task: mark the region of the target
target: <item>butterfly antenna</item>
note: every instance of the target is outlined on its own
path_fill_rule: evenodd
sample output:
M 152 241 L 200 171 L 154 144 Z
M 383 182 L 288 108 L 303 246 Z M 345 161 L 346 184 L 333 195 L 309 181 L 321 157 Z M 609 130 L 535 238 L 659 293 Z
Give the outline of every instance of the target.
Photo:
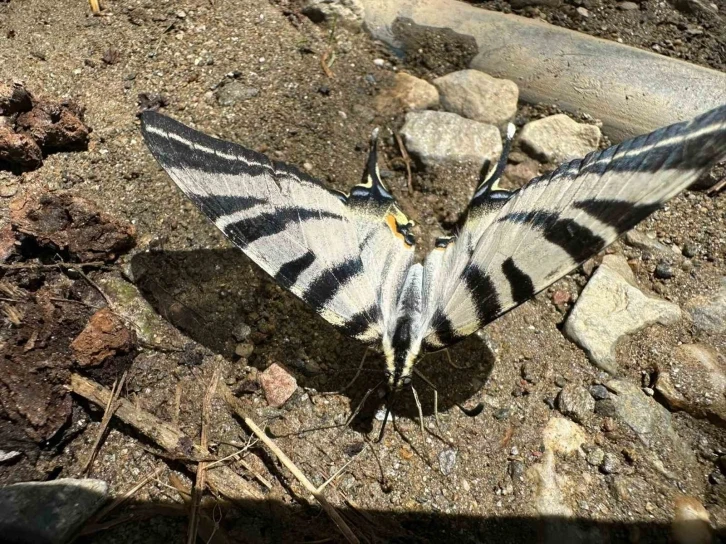
M 497 185 L 498 180 L 500 179 L 506 166 L 516 130 L 515 124 L 509 123 L 507 127 L 507 132 L 503 144 L 503 148 L 494 171 L 487 177 L 487 171 L 490 165 L 489 161 L 485 162 L 486 171 L 483 167 L 481 173 L 481 180 L 474 197 L 494 191 L 500 190 Z

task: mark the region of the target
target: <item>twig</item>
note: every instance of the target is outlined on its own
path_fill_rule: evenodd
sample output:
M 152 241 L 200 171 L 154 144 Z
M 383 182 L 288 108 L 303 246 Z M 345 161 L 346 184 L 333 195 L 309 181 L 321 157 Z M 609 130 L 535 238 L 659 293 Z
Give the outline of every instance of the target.
M 330 33 L 328 39 L 328 43 L 326 48 L 321 57 L 321 66 L 326 76 L 331 79 L 335 79 L 335 76 L 331 69 L 332 64 L 335 60 L 335 53 L 334 46 L 335 34 L 337 26 L 337 15 L 335 15 L 333 21 Z M 330 62 L 327 61 L 330 56 Z
M 122 495 L 118 496 L 115 500 L 102 510 L 94 517 L 93 522 L 94 524 L 98 522 L 124 503 L 151 481 L 158 477 L 165 468 L 162 466 L 146 476 L 135 485 Z
M 707 190 L 707 194 L 710 195 L 715 194 L 722 190 L 726 185 L 726 177 L 725 177 Z
M 192 544 L 196 541 L 199 525 L 199 508 L 206 481 L 206 462 L 200 462 L 197 466 L 195 483 L 192 489 L 192 495 L 190 508 L 191 512 L 189 523 L 187 538 L 187 544 Z M 219 364 L 214 369 L 210 383 L 204 396 L 202 410 L 202 423 L 200 441 L 200 449 L 205 452 L 208 452 L 208 432 L 212 398 L 214 397 L 221 374 L 221 370 Z
M 172 29 L 175 23 L 176 22 L 173 22 L 167 26 L 163 31 L 157 42 L 153 51 L 151 55 L 149 56 L 154 57 L 157 55 L 158 50 L 165 35 L 168 31 Z
M 330 50 L 326 49 L 323 53 L 321 57 L 320 64 L 321 62 L 321 67 L 327 77 L 331 79 L 335 79 L 335 75 L 332 71 L 328 65 L 327 60 L 330 54 Z
M 100 7 L 99 2 L 98 0 L 89 0 L 90 7 L 92 11 L 92 13 L 97 14 L 99 14 L 101 11 Z
M 412 161 L 410 157 L 399 133 L 395 130 L 393 130 L 393 133 L 400 151 L 403 160 L 406 166 L 407 174 L 407 185 L 409 192 L 413 193 L 412 178 L 412 172 L 411 167 Z
M 321 489 L 313 485 L 308 479 L 277 445 L 257 425 L 247 414 L 240 402 L 226 384 L 220 382 L 219 386 L 221 394 L 232 409 L 243 421 L 247 426 L 267 447 L 277 458 L 293 475 L 300 483 L 319 503 L 349 543 L 359 544 L 360 540 L 353 532 L 340 514 L 324 495 Z
M 191 439 L 175 427 L 144 410 L 136 407 L 126 399 L 119 399 L 114 416 L 135 429 L 162 449 L 172 454 L 203 459 L 208 456 Z M 221 494 L 233 501 L 242 502 L 248 508 L 250 500 L 264 501 L 265 497 L 258 489 L 224 464 L 206 472 L 207 484 Z M 108 389 L 78 374 L 72 374 L 70 380 L 71 391 L 97 405 L 105 406 L 113 394 Z
M 110 398 L 106 404 L 99 431 L 92 447 L 91 452 L 81 472 L 82 474 L 86 474 L 95 460 L 101 443 L 105 435 L 109 423 L 113 414 L 118 407 L 118 400 L 126 378 L 126 372 L 120 377 L 120 380 L 114 382 Z
M 51 302 L 67 303 L 81 305 L 93 309 L 99 310 L 101 307 L 77 300 L 61 298 L 51 297 L 47 300 L 53 301 Z
M 101 287 L 92 280 L 80 269 L 75 269 L 91 287 L 92 287 L 99 293 L 100 293 L 103 298 L 107 304 L 110 309 L 112 307 L 112 303 L 110 299 L 106 294 L 101 288 Z

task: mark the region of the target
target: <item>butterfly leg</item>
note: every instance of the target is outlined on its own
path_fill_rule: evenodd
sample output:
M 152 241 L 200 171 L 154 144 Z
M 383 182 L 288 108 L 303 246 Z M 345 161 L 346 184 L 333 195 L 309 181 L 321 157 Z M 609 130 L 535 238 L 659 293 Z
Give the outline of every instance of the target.
M 360 375 L 367 356 L 371 348 L 367 346 L 356 373 L 349 383 L 340 390 L 340 392 L 343 392 L 350 388 Z
M 444 349 L 449 365 L 458 370 L 466 370 L 470 369 L 474 366 L 473 364 L 466 366 L 460 366 L 454 363 L 449 351 L 448 348 Z
M 439 418 L 438 413 L 438 391 L 435 385 L 418 370 L 414 366 L 413 372 L 420 378 L 433 390 L 434 396 L 434 412 L 435 420 L 437 427 L 442 432 Z

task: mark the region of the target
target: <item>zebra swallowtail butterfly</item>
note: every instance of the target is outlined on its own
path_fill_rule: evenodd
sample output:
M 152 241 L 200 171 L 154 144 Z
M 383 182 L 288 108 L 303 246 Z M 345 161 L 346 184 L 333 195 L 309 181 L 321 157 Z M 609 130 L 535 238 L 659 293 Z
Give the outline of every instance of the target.
M 687 121 L 672 125 L 566 163 L 510 193 L 497 187 L 514 133 L 511 125 L 498 166 L 478 185 L 456 236 L 441 238 L 422 263 L 415 262 L 412 224 L 397 205 L 378 173 L 375 132 L 363 180 L 347 194 L 331 190 L 300 170 L 233 143 L 212 138 L 159 113 L 144 112 L 141 126 L 149 150 L 177 185 L 227 237 L 265 271 L 342 332 L 367 344 L 381 343 L 386 360 L 386 375 L 391 392 L 410 382 L 412 369 L 423 352 L 445 348 L 464 338 L 541 291 L 610 244 L 726 157 L 726 105 Z

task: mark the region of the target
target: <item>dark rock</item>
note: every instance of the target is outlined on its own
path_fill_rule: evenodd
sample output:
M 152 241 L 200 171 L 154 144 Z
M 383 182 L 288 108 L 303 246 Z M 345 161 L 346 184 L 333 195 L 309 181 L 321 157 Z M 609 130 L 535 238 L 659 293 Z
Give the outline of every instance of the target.
M 63 544 L 69 542 L 83 525 L 107 500 L 107 484 L 102 480 L 65 478 L 46 482 L 27 482 L 11 485 L 0 489 L 0 531 L 4 542 L 19 544 Z
M 0 116 L 9 116 L 18 113 L 29 111 L 32 107 L 32 95 L 27 91 L 22 83 L 18 82 L 14 82 L 10 84 L 0 83 Z
M 699 250 L 699 246 L 695 243 L 691 241 L 687 241 L 683 246 L 682 251 L 682 255 L 690 259 L 694 257 L 698 254 Z
M 589 388 L 589 392 L 593 399 L 598 400 L 604 400 L 608 398 L 608 392 L 606 388 L 602 385 L 596 384 L 598 385 L 593 385 Z
M 662 279 L 669 279 L 674 276 L 674 272 L 673 268 L 671 264 L 665 261 L 660 261 L 656 267 L 655 272 L 655 277 Z
M 139 116 L 145 111 L 156 111 L 168 105 L 168 100 L 163 94 L 141 92 L 137 95 L 138 107 L 137 116 Z
M 510 409 L 508 408 L 500 408 L 494 412 L 494 418 L 501 421 L 501 420 L 505 420 L 509 417 L 510 413 Z
M 11 222 L 15 231 L 31 237 L 41 246 L 68 252 L 70 257 L 83 261 L 105 260 L 112 261 L 135 244 L 135 228 L 129 223 L 117 219 L 99 210 L 95 204 L 85 199 L 64 192 L 46 193 L 29 193 L 15 198 L 9 205 Z
M 73 352 L 75 361 L 82 366 L 94 366 L 99 365 L 120 354 L 127 354 L 134 350 L 136 343 L 136 336 L 134 331 L 128 329 L 120 318 L 108 308 L 103 308 L 95 313 L 89 321 L 86 327 L 73 341 L 70 346 Z

